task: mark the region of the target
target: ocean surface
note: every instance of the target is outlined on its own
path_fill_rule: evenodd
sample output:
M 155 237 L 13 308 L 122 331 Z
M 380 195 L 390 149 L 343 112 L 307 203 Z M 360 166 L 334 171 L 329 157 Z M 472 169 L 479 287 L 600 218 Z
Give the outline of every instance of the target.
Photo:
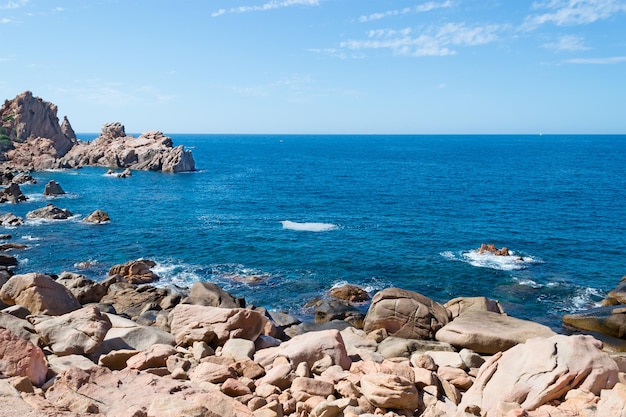
M 308 320 L 314 312 L 305 303 L 326 294 L 332 287 L 347 282 L 362 286 L 372 294 L 391 285 L 415 291 L 441 302 L 460 296 L 485 296 L 498 300 L 509 315 L 544 323 L 559 331 L 563 314 L 592 307 L 626 275 L 626 136 L 510 135 L 467 136 L 301 135 L 206 135 L 170 134 L 176 144 L 192 148 L 198 172 L 175 174 L 135 171 L 130 178 L 107 177 L 105 168 L 36 172 L 37 184 L 21 186 L 29 201 L 1 206 L 0 210 L 24 217 L 27 212 L 51 203 L 76 214 L 68 221 L 26 221 L 25 225 L 1 231 L 14 235 L 13 241 L 29 244 L 29 249 L 11 252 L 20 259 L 16 273 L 74 271 L 102 281 L 111 266 L 140 258 L 157 261 L 158 285 L 190 286 L 197 281 L 212 281 L 251 304 L 289 312 Z M 515 256 L 479 255 L 476 250 L 483 242 L 508 247 Z M 107 211 L 113 220 L 105 225 L 86 225 L 80 220 L 96 209 Z M 44 185 L 54 178 L 68 194 L 52 198 L 42 196 Z M 81 134 L 79 138 L 92 141 L 97 135 Z

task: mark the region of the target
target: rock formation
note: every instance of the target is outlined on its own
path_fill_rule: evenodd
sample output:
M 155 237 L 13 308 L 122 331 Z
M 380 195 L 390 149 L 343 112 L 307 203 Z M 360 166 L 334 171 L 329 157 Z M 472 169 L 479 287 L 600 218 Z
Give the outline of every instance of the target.
M 11 100 L 6 100 L 0 111 L 0 160 L 10 164 L 14 169 L 33 169 L 37 170 L 65 168 L 77 168 L 85 165 L 171 172 L 195 171 L 195 164 L 191 151 L 187 150 L 181 145 L 174 147 L 171 139 L 158 131 L 145 132 L 137 138 L 127 136 L 123 125 L 119 123 L 108 123 L 103 126 L 101 135 L 92 142 L 79 142 L 66 116 L 60 125 L 57 115 L 57 106 L 34 96 L 29 90 Z

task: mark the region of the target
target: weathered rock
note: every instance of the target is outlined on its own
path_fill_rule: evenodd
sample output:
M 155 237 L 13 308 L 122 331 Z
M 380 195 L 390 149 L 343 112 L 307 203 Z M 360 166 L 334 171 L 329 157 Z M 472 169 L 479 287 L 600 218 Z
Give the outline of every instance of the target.
M 177 352 L 173 346 L 165 344 L 156 344 L 151 346 L 146 350 L 139 353 L 131 357 L 127 361 L 127 367 L 132 369 L 143 370 L 153 368 L 165 367 L 168 357 L 176 354 Z
M 367 291 L 362 288 L 358 286 L 349 284 L 345 284 L 337 287 L 333 287 L 329 292 L 329 295 L 334 298 L 351 302 L 358 303 L 369 301 L 371 297 L 369 295 Z
M 23 193 L 18 184 L 12 182 L 0 192 L 0 203 L 7 203 L 5 202 L 13 203 L 17 203 L 28 200 L 27 198 Z
M 47 196 L 52 196 L 61 195 L 65 194 L 65 192 L 62 188 L 59 183 L 53 180 L 50 180 L 45 186 L 43 194 Z
M 105 287 L 101 284 L 89 279 L 83 275 L 69 272 L 62 272 L 56 281 L 69 289 L 76 298 L 80 304 L 99 303 L 102 298 L 106 293 Z
M 444 351 L 453 351 L 454 349 L 450 344 L 442 342 L 426 340 L 407 339 L 395 337 L 388 337 L 379 344 L 376 351 L 386 358 L 401 357 L 409 358 L 414 352 L 422 352 L 431 350 Z
M 255 351 L 255 345 L 253 341 L 245 339 L 237 338 L 231 338 L 226 341 L 222 347 L 221 356 L 231 357 L 237 360 L 245 360 L 252 359 Z
M 110 222 L 111 219 L 107 213 L 99 209 L 98 209 L 93 212 L 83 219 L 83 222 L 89 223 L 100 224 Z
M 367 313 L 364 324 L 364 330 L 369 333 L 374 330 L 383 328 L 392 336 L 415 339 L 434 339 L 435 333 L 442 327 L 448 323 L 448 313 L 444 307 L 432 300 L 418 293 L 396 288 L 389 288 L 379 292 L 373 297 L 371 305 Z
M 106 368 L 94 368 L 87 370 L 72 368 L 62 373 L 45 394 L 47 399 L 56 406 L 80 413 L 99 413 L 110 416 L 180 417 L 184 416 L 211 417 L 218 415 L 222 417 L 250 417 L 254 416 L 244 405 L 222 393 L 216 388 L 205 391 L 187 383 L 128 369 L 114 373 Z
M 84 369 L 89 369 L 97 366 L 97 364 L 93 362 L 85 356 L 76 354 L 67 355 L 63 356 L 58 356 L 53 354 L 47 356 L 49 367 L 52 372 L 56 374 L 59 374 L 73 367 Z
M 226 308 L 245 308 L 245 300 L 242 298 L 238 298 L 233 296 L 215 284 L 208 282 L 195 282 L 192 286 L 188 297 L 181 301 L 186 304 Z
M 137 350 L 141 351 L 146 350 L 152 345 L 159 344 L 175 345 L 174 337 L 170 334 L 154 327 L 144 326 L 139 325 L 131 320 L 107 313 L 106 315 L 110 320 L 112 324 L 112 328 L 108 331 L 98 353 L 106 354 L 114 350 Z
M 9 305 L 19 304 L 27 308 L 32 314 L 57 315 L 61 315 L 81 308 L 80 304 L 69 290 L 46 275 L 35 273 L 28 273 L 30 274 L 14 275 L 0 290 L 0 300 Z
M 460 348 L 467 348 L 479 353 L 491 354 L 508 349 L 533 337 L 550 337 L 556 334 L 547 327 L 534 322 L 524 320 L 488 311 L 469 311 L 455 319 L 437 332 L 436 339 Z
M 52 204 L 45 205 L 45 207 L 31 211 L 26 214 L 26 219 L 34 219 L 57 220 L 66 220 L 74 215 L 67 209 L 62 209 L 57 207 Z
M 626 304 L 626 276 L 621 278 L 621 279 L 618 285 L 614 289 L 609 292 L 607 296 L 602 302 L 602 306 L 609 306 L 613 305 Z
M 497 256 L 510 256 L 510 253 L 508 249 L 509 248 L 503 247 L 499 249 L 493 244 L 484 244 L 484 242 L 478 250 L 478 254 L 490 253 Z
M 611 389 L 602 390 L 600 396 L 600 400 L 597 405 L 597 416 L 626 417 L 626 384 L 622 383 L 618 383 Z
M 89 143 L 79 143 L 70 150 L 61 160 L 61 165 L 68 166 L 76 166 L 87 165 L 117 168 L 126 168 L 138 170 L 147 170 L 169 172 L 195 171 L 195 164 L 191 151 L 185 150 L 183 146 L 173 147 L 172 139 L 157 131 L 145 132 L 137 138 L 126 136 L 124 126 L 117 122 L 105 124 L 99 137 Z
M 575 329 L 592 332 L 596 332 L 622 339 L 626 339 L 626 304 L 619 304 L 610 306 L 594 308 L 582 312 L 564 315 L 562 319 L 565 326 Z
M 57 317 L 43 316 L 31 316 L 30 320 L 46 345 L 56 354 L 60 356 L 72 354 L 89 354 L 97 350 L 103 342 L 105 336 L 111 327 L 111 323 L 107 316 L 102 314 L 95 306 L 88 306 Z
M 460 315 L 469 311 L 489 311 L 501 314 L 505 314 L 498 301 L 491 300 L 485 297 L 459 297 L 451 300 L 444 304 L 444 306 L 450 313 L 452 318 L 456 318 Z
M 366 375 L 361 378 L 361 390 L 366 399 L 375 406 L 388 409 L 397 409 L 414 411 L 419 405 L 419 395 L 416 386 L 411 382 L 399 376 L 379 373 Z
M 24 223 L 23 219 L 11 213 L 7 213 L 0 215 L 0 226 L 6 226 L 13 227 L 21 225 L 25 224 Z
M 237 308 L 232 309 L 184 304 L 178 304 L 170 314 L 171 333 L 175 336 L 177 343 L 187 345 L 193 344 L 194 341 L 204 341 L 210 344 L 223 345 L 229 338 L 241 338 L 254 341 L 263 331 L 268 322 L 267 318 L 260 313 L 252 310 Z
M 340 332 L 336 330 L 327 330 L 323 331 L 306 333 L 295 337 L 288 341 L 282 343 L 280 346 L 261 350 L 255 353 L 254 360 L 265 367 L 269 367 L 278 356 L 283 356 L 289 359 L 294 367 L 304 361 L 311 369 L 315 362 L 327 356 L 330 358 L 333 365 L 338 365 L 345 369 L 349 369 L 351 362 L 342 339 Z
M 101 303 L 110 304 L 114 307 L 115 311 L 120 314 L 125 314 L 132 318 L 136 318 L 146 311 L 146 305 L 150 308 L 160 306 L 160 303 L 171 294 L 166 288 L 158 288 L 150 286 L 142 286 L 138 287 L 124 282 L 111 284 L 106 295 L 101 298 Z
M 357 328 L 362 328 L 363 324 L 364 314 L 355 307 L 344 301 L 334 300 L 327 301 L 323 300 L 315 307 L 315 323 L 323 323 L 335 320 L 343 320 L 350 323 Z
M 10 330 L 14 335 L 29 341 L 38 347 L 41 341 L 40 336 L 36 332 L 34 327 L 31 323 L 24 319 L 13 316 L 4 312 L 0 312 L 0 327 Z
M 120 275 L 128 282 L 132 284 L 143 284 L 152 282 L 161 278 L 150 269 L 157 265 L 154 261 L 142 259 L 131 261 L 124 264 L 115 265 L 109 269 L 109 276 Z
M 0 266 L 3 267 L 10 267 L 17 266 L 18 262 L 17 258 L 11 255 L 5 254 L 1 254 L 0 252 Z
M 232 368 L 228 365 L 209 362 L 202 362 L 190 372 L 190 381 L 197 383 L 205 382 L 216 383 L 221 383 L 230 378 L 236 377 L 236 374 Z
M 478 406 L 487 417 L 496 417 L 498 404 L 505 402 L 517 402 L 524 410 L 533 410 L 549 401 L 562 399 L 569 390 L 576 388 L 598 394 L 604 389 L 611 389 L 617 382 L 618 368 L 608 355 L 600 350 L 601 343 L 589 336 L 571 336 L 557 335 L 552 337 L 531 339 L 504 352 L 494 355 L 481 367 L 474 384 L 464 395 L 459 408 L 462 410 L 471 406 Z
M 29 378 L 34 385 L 40 386 L 45 382 L 48 369 L 47 363 L 44 354 L 40 348 L 32 343 L 17 336 L 6 328 L 0 327 L 0 374 L 6 377 L 17 376 L 25 376 Z

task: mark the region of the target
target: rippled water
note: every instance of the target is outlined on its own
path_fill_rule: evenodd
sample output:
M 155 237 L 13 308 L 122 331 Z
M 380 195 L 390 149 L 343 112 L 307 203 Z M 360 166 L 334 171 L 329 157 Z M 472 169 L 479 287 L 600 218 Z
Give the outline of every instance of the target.
M 308 317 L 303 304 L 341 282 L 356 283 L 372 292 L 392 285 L 416 291 L 442 302 L 458 296 L 484 295 L 499 300 L 509 314 L 559 327 L 561 314 L 594 305 L 626 272 L 626 136 L 350 136 L 172 135 L 175 143 L 192 147 L 198 172 L 181 174 L 138 172 L 125 179 L 105 175 L 105 168 L 35 173 L 38 184 L 21 186 L 30 199 L 24 203 L 0 207 L 1 211 L 20 215 L 49 203 L 71 210 L 77 216 L 63 222 L 31 222 L 7 232 L 31 247 L 19 253 L 19 272 L 46 272 L 77 271 L 97 280 L 105 277 L 110 266 L 143 257 L 157 261 L 162 284 L 189 285 L 199 279 L 215 282 L 251 303 L 285 310 Z M 482 242 L 508 247 L 515 255 L 504 258 L 476 253 Z M 98 226 L 83 224 L 80 220 L 97 208 L 108 212 L 113 222 Z M 55 198 L 42 197 L 43 186 L 50 178 L 58 181 L 68 194 Z M 87 140 L 97 135 L 78 135 Z

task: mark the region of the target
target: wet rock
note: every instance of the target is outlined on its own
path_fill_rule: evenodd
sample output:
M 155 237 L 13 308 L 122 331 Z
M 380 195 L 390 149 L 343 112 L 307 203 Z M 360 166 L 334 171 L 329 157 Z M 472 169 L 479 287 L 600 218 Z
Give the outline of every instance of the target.
M 508 248 L 504 247 L 503 246 L 500 250 L 493 244 L 484 244 L 484 242 L 478 250 L 478 254 L 490 253 L 497 256 L 510 256 L 510 254 Z
M 23 193 L 18 184 L 12 182 L 5 188 L 0 192 L 0 203 L 17 203 L 22 202 L 27 200 L 27 197 Z
M 65 192 L 62 188 L 59 183 L 53 180 L 50 180 L 45 186 L 43 194 L 46 196 L 54 196 L 61 195 L 65 194 Z
M 367 291 L 357 285 L 346 284 L 333 288 L 329 291 L 329 295 L 334 298 L 355 303 L 360 303 L 364 302 L 369 301 L 371 297 L 369 295 Z
M 0 226 L 6 226 L 13 227 L 21 225 L 25 224 L 24 223 L 23 219 L 11 213 L 7 213 L 0 215 Z
M 0 253 L 0 267 L 13 267 L 18 265 L 18 261 L 17 258 L 11 255 L 3 254 Z
M 607 298 L 602 301 L 602 306 L 609 306 L 622 304 L 626 304 L 626 276 L 621 278 L 620 283 L 616 287 L 608 293 Z
M 228 308 L 245 308 L 245 300 L 242 298 L 237 298 L 225 291 L 214 283 L 206 282 L 195 282 L 192 286 L 188 297 L 183 300 L 182 303 L 195 305 Z
M 315 309 L 315 323 L 323 323 L 335 320 L 343 320 L 351 324 L 358 329 L 363 327 L 364 314 L 356 308 L 346 302 L 335 300 L 327 301 L 326 300 L 319 302 Z
M 108 213 L 98 209 L 93 212 L 83 219 L 83 223 L 84 222 L 88 223 L 101 224 L 109 222 L 111 220 L 108 214 Z
M 414 339 L 434 339 L 435 333 L 442 327 L 448 323 L 448 314 L 446 309 L 438 303 L 418 293 L 396 288 L 388 288 L 377 293 L 373 298 L 365 319 L 364 328 L 367 333 L 379 329 L 386 329 L 389 335 L 398 337 Z
M 64 220 L 69 218 L 74 215 L 68 210 L 57 207 L 52 204 L 45 205 L 45 207 L 31 211 L 26 214 L 26 219 L 36 219 L 59 220 Z

